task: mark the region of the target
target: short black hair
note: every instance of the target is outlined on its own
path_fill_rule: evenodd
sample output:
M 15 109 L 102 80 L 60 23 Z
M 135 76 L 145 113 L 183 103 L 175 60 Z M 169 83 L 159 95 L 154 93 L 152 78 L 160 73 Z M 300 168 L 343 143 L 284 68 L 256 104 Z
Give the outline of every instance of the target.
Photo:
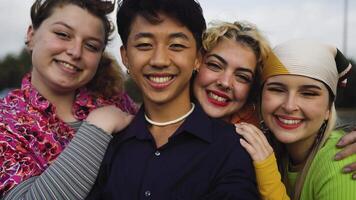
M 131 30 L 131 26 L 135 17 L 139 16 L 143 17 L 153 24 L 157 24 L 162 21 L 159 17 L 159 13 L 163 13 L 168 16 L 173 18 L 178 21 L 183 25 L 187 27 L 192 33 L 196 41 L 197 49 L 201 48 L 202 39 L 202 35 L 206 28 L 206 23 L 204 18 L 202 9 L 200 5 L 197 1 L 193 0 L 121 0 L 119 2 L 117 14 L 117 25 L 119 34 L 123 44 L 126 48 L 128 36 Z

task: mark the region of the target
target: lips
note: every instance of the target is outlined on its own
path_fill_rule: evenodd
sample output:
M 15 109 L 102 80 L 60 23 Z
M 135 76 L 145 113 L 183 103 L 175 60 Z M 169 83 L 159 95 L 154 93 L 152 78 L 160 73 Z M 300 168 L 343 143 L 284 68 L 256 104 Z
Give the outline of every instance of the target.
M 205 92 L 207 93 L 208 101 L 214 105 L 221 107 L 224 107 L 228 105 L 229 101 L 231 101 L 229 97 L 226 95 L 218 91 L 208 90 Z
M 169 86 L 173 81 L 175 77 L 175 75 L 169 74 L 150 74 L 145 76 L 148 80 L 148 81 L 151 86 L 152 87 L 156 89 L 163 89 Z
M 298 118 L 289 116 L 284 116 L 276 115 L 274 118 L 276 122 L 281 128 L 289 130 L 295 129 L 301 126 L 303 119 Z
M 57 60 L 54 61 L 60 66 L 63 71 L 70 73 L 73 73 L 71 74 L 76 73 L 82 71 L 83 71 L 83 70 L 76 66 L 72 64 L 65 61 Z

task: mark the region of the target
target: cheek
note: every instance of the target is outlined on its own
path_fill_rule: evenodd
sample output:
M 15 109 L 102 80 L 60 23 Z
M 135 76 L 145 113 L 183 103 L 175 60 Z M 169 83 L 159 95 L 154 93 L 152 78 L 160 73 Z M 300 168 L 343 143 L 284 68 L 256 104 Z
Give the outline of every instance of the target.
M 202 68 L 197 75 L 195 82 L 196 85 L 203 88 L 215 83 L 216 78 L 216 73 L 209 70 L 205 68 Z
M 250 85 L 248 84 L 238 83 L 238 82 L 233 84 L 233 89 L 234 97 L 236 100 L 245 101 L 247 100 L 249 93 L 250 89 Z
M 86 55 L 85 55 L 84 59 L 88 69 L 93 70 L 91 71 L 96 71 L 100 64 L 101 56 L 103 55 L 99 54 L 88 54 Z
M 277 106 L 278 102 L 276 98 L 269 94 L 267 93 L 269 92 L 263 92 L 262 97 L 261 108 L 261 112 L 264 119 L 268 114 L 270 114 L 274 111 Z

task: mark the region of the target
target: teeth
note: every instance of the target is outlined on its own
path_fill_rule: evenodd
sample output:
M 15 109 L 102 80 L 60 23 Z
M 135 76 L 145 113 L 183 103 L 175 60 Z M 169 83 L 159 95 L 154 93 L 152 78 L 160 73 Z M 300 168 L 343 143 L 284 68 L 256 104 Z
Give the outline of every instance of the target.
M 217 101 L 222 102 L 227 102 L 227 99 L 219 96 L 211 92 L 208 93 L 208 94 L 210 98 L 211 98 Z
M 71 70 L 80 71 L 79 67 L 78 69 L 77 67 L 65 62 L 58 61 L 58 63 L 59 63 L 65 67 L 66 68 Z
M 158 77 L 150 76 L 149 79 L 154 82 L 157 83 L 164 83 L 169 81 L 173 78 L 171 76 L 163 77 Z
M 292 125 L 293 124 L 297 124 L 301 122 L 301 120 L 290 120 L 279 118 L 278 119 L 285 124 Z

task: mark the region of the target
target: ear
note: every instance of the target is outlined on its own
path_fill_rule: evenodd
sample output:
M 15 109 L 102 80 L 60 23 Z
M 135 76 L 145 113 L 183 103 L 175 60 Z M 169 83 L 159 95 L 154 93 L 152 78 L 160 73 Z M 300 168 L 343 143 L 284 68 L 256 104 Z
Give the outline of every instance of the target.
M 27 30 L 27 35 L 26 40 L 25 44 L 26 43 L 28 49 L 31 51 L 33 47 L 33 43 L 35 32 L 35 31 L 32 25 L 30 25 Z
M 120 47 L 120 53 L 122 62 L 126 68 L 127 69 L 129 69 L 128 59 L 126 49 L 123 45 Z
M 331 114 L 330 109 L 328 109 L 325 114 L 325 116 L 324 120 L 328 120 L 329 119 Z
M 194 62 L 194 69 L 198 71 L 199 71 L 200 67 L 202 63 L 202 58 L 203 60 L 202 56 L 203 57 L 201 52 L 199 50 L 196 57 L 196 58 Z

